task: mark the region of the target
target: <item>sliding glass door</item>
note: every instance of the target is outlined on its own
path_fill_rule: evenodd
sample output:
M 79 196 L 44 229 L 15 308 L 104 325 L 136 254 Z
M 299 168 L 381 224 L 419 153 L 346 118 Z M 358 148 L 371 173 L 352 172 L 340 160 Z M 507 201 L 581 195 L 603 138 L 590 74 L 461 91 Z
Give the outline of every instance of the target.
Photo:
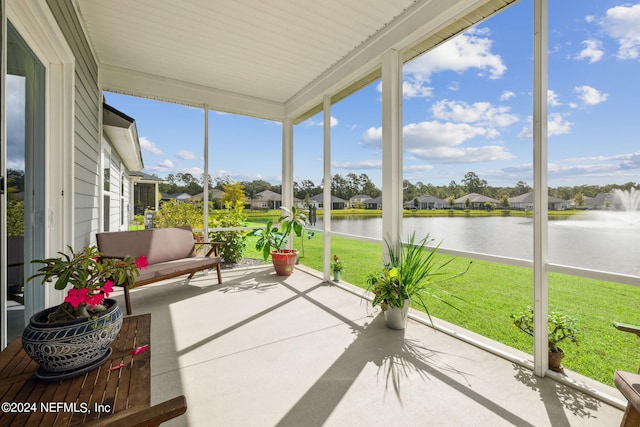
M 2 268 L 6 270 L 6 283 L 2 283 L 5 300 L 2 323 L 6 326 L 7 342 L 20 335 L 28 318 L 35 312 L 44 308 L 44 287 L 36 281 L 27 284 L 26 280 L 37 268 L 30 260 L 44 258 L 45 212 L 44 178 L 45 174 L 45 68 L 13 26 L 9 23 L 7 29 L 7 70 L 5 95 L 6 103 L 5 119 L 6 123 L 6 159 L 0 172 L 6 179 L 6 194 L 3 198 L 7 213 L 5 222 L 0 228 L 7 250 L 6 264 Z

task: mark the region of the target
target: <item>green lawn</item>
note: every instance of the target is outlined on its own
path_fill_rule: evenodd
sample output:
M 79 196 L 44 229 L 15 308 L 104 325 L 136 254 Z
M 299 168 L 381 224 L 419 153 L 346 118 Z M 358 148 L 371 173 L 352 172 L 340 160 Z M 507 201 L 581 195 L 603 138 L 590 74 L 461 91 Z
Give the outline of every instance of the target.
M 581 341 L 578 346 L 569 342 L 561 346 L 567 354 L 563 363 L 567 368 L 606 384 L 613 385 L 612 379 L 615 369 L 621 369 L 636 372 L 640 363 L 640 342 L 635 335 L 618 331 L 612 325 L 613 321 L 640 325 L 640 288 L 595 280 L 557 274 L 549 274 L 549 292 L 550 310 L 559 310 L 577 318 Z M 483 261 L 474 260 L 470 269 L 466 274 L 451 281 L 434 285 L 439 289 L 461 298 L 448 298 L 459 310 L 453 309 L 438 301 L 431 299 L 430 314 L 520 350 L 532 353 L 533 345 L 531 338 L 511 325 L 509 314 L 533 304 L 532 270 Z M 332 237 L 332 253 L 338 254 L 346 265 L 342 280 L 364 288 L 367 275 L 381 265 L 381 245 L 337 237 Z M 323 235 L 317 232 L 311 239 L 304 238 L 304 253 L 301 252 L 301 263 L 317 270 L 322 270 Z M 447 266 L 447 271 L 456 272 L 463 271 L 471 260 L 458 258 Z M 254 247 L 254 240 L 250 236 L 245 257 L 260 258 Z M 301 249 L 301 239 L 296 237 L 295 247 Z M 444 261 L 450 257 L 438 255 Z

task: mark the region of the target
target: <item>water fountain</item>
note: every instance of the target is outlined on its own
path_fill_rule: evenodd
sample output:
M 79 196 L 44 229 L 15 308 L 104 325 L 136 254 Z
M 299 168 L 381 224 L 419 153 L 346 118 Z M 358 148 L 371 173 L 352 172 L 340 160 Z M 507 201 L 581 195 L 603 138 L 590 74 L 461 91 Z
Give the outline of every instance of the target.
M 617 189 L 613 190 L 614 195 L 617 201 L 619 201 L 624 212 L 633 212 L 640 211 L 640 190 L 635 188 L 631 188 L 631 190 L 623 190 Z
M 635 233 L 640 232 L 640 189 L 632 188 L 629 190 L 623 190 L 615 189 L 608 195 L 606 204 L 599 209 L 586 211 L 574 219 L 566 221 L 559 221 L 564 226 L 569 226 L 583 228 L 588 228 L 594 230 L 606 230 L 611 231 L 618 230 L 622 232 L 626 231 L 631 231 Z

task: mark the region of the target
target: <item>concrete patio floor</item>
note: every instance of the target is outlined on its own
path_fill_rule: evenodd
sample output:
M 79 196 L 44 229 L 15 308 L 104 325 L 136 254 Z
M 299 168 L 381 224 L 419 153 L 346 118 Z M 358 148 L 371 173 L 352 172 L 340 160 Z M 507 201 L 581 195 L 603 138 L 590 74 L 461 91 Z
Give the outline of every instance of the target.
M 536 377 L 526 368 L 412 320 L 405 331 L 390 330 L 385 326 L 383 316 L 357 295 L 327 283 L 306 271 L 298 270 L 290 277 L 275 276 L 270 267 L 223 271 L 223 285 L 216 284 L 215 275 L 197 275 L 186 285 L 184 279 L 167 281 L 132 290 L 133 314 L 152 313 L 152 404 L 184 393 L 189 407 L 186 414 L 165 424 L 171 426 L 427 426 L 618 426 L 622 418 L 621 410 L 552 379 Z M 616 389 L 601 385 L 605 392 L 617 393 Z

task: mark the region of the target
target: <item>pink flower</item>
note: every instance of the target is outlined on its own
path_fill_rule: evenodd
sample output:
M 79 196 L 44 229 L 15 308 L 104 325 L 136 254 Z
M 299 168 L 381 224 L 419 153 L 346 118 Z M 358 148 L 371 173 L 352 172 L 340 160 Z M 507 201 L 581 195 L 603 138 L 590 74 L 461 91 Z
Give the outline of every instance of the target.
M 99 304 L 101 304 L 104 298 L 104 294 L 100 292 L 97 293 L 87 298 L 86 303 L 92 308 Z
M 132 355 L 138 355 L 147 351 L 148 347 L 148 345 L 144 345 L 142 346 L 137 347 L 129 353 Z
M 112 291 L 113 291 L 114 283 L 113 281 L 109 280 L 107 280 L 103 286 L 102 289 L 102 291 L 107 298 Z
M 143 269 L 147 267 L 148 267 L 148 261 L 146 257 L 147 256 L 142 255 L 138 257 L 135 262 L 138 268 Z
M 64 301 L 72 305 L 72 307 L 77 308 L 81 304 L 87 302 L 88 297 L 89 289 L 85 288 L 77 289 L 74 288 L 69 290 L 68 294 Z

